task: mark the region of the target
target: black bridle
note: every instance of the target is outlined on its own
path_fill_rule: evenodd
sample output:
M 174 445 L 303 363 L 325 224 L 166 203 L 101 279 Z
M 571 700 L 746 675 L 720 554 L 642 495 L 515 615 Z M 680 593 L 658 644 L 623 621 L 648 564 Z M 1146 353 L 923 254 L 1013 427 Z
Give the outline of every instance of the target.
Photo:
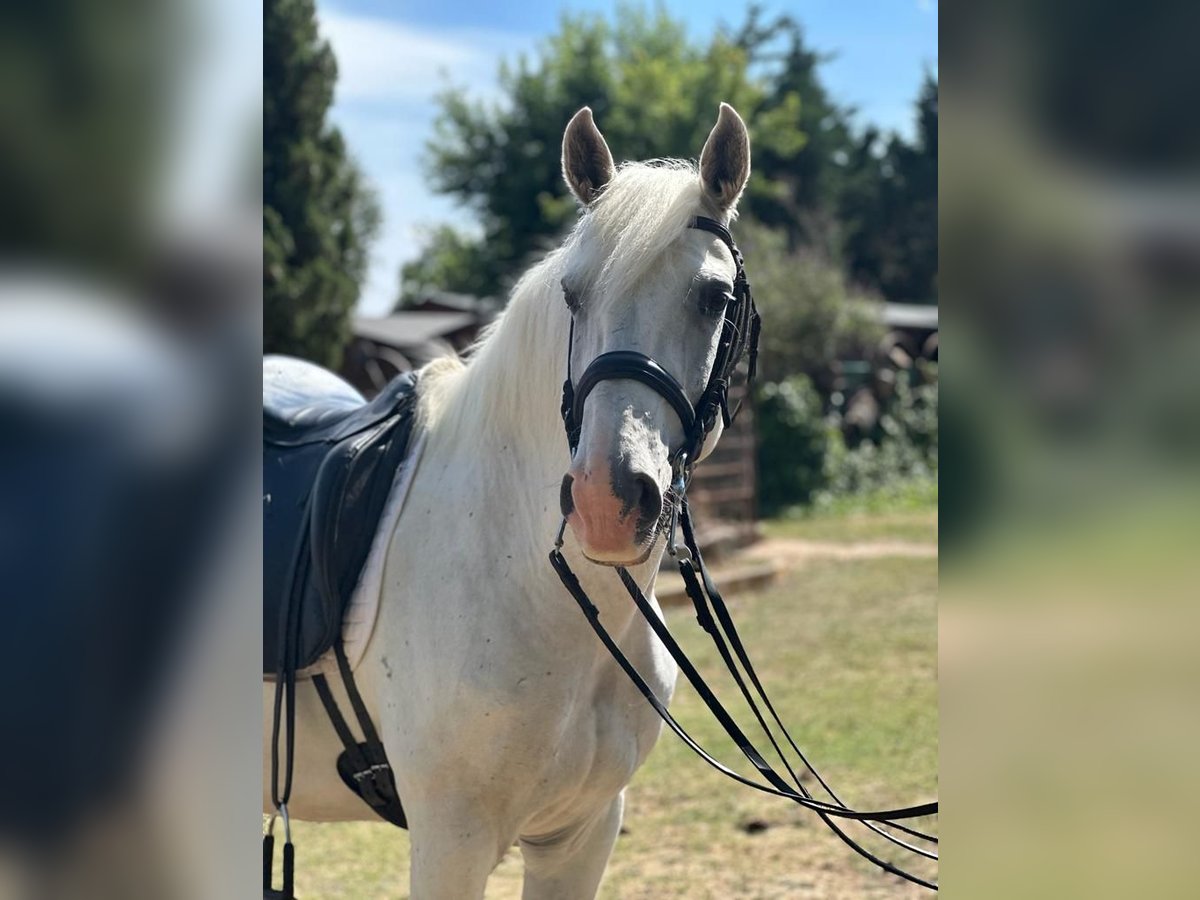
M 608 380 L 636 380 L 648 386 L 666 400 L 680 419 L 684 432 L 684 441 L 671 455 L 674 475 L 689 474 L 715 424 L 718 411 L 727 428 L 738 411 L 729 409 L 728 390 L 735 371 L 744 357 L 749 357 L 748 379 L 752 381 L 756 373 L 760 318 L 754 303 L 741 254 L 729 230 L 718 221 L 705 217 L 695 217 L 688 227 L 712 233 L 725 244 L 732 254 L 736 268 L 731 299 L 726 308 L 715 361 L 703 393 L 694 406 L 679 381 L 651 357 L 636 351 L 623 350 L 604 353 L 594 359 L 585 370 L 576 386 L 571 373 L 574 327 L 572 320 L 568 347 L 567 374 L 564 384 L 561 410 L 571 451 L 575 452 L 579 437 L 585 400 L 600 382 Z
M 684 441 L 671 452 L 672 489 L 667 498 L 672 507 L 666 550 L 675 559 L 699 623 L 711 639 L 791 780 L 775 771 L 715 695 L 628 571 L 622 567 L 616 570 L 629 596 L 692 686 L 766 784 L 745 777 L 712 757 L 674 718 L 600 622 L 599 614 L 561 552 L 567 523 L 564 519 L 550 556 L 551 564 L 604 646 L 669 728 L 709 765 L 738 782 L 765 793 L 783 797 L 813 811 L 847 845 L 880 868 L 912 882 L 936 890 L 938 885 L 876 856 L 844 832 L 836 820 L 856 821 L 895 845 L 927 859 L 937 860 L 937 853 L 899 838 L 889 828 L 936 846 L 938 837 L 899 823 L 904 820 L 938 814 L 937 802 L 891 810 L 859 811 L 846 806 L 813 767 L 781 721 L 755 671 L 719 590 L 713 583 L 697 544 L 685 492 L 698 457 L 720 414 L 727 427 L 738 412 L 729 408 L 728 395 L 731 381 L 742 359 L 749 357 L 747 381 L 754 380 L 760 324 L 741 255 L 728 228 L 711 218 L 696 217 L 689 227 L 712 233 L 730 249 L 736 265 L 733 296 L 726 309 L 716 358 L 704 390 L 694 406 L 679 381 L 652 358 L 637 351 L 612 351 L 594 358 L 575 385 L 570 370 L 575 325 L 572 321 L 561 412 L 572 456 L 577 449 L 585 400 L 598 383 L 607 380 L 636 380 L 649 387 L 665 399 L 683 423 Z M 830 796 L 831 801 L 818 800 L 801 782 L 768 724 L 767 715 L 803 764 Z M 678 528 L 682 529 L 683 547 L 676 546 Z

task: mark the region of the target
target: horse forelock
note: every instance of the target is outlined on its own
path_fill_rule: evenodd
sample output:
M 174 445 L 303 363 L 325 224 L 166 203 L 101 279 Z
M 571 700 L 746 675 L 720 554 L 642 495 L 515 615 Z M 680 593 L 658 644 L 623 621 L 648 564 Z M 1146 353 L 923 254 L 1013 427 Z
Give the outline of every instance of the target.
M 581 219 L 562 249 L 572 272 L 603 293 L 618 296 L 627 295 L 663 255 L 687 230 L 694 215 L 708 212 L 697 170 L 691 162 L 667 159 L 621 164 L 613 179 Z

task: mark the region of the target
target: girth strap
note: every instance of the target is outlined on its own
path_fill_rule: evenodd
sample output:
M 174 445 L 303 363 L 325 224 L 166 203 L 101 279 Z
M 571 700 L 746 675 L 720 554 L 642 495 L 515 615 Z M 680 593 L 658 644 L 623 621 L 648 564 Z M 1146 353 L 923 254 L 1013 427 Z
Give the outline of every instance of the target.
M 340 677 L 365 740 L 359 742 L 350 730 L 323 674 L 317 674 L 312 679 L 323 705 L 344 748 L 337 762 L 337 770 L 346 786 L 360 797 L 383 819 L 402 828 L 407 828 L 406 818 L 395 784 L 394 777 L 382 743 L 360 694 L 341 641 L 334 646 Z

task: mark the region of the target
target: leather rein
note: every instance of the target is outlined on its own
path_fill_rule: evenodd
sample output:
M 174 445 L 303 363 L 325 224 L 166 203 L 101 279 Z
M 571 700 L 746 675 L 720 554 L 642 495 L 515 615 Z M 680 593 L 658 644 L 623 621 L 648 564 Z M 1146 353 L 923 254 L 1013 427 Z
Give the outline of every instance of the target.
M 671 508 L 666 551 L 676 562 L 700 626 L 708 634 L 790 779 L 774 768 L 735 721 L 669 631 L 664 621 L 624 566 L 616 570 L 630 598 L 713 715 L 766 783 L 739 774 L 710 755 L 675 719 L 601 623 L 600 616 L 561 551 L 565 535 L 565 517 L 549 557 L 553 568 L 614 660 L 667 725 L 699 757 L 722 774 L 758 791 L 788 799 L 814 812 L 842 841 L 877 867 L 914 883 L 937 891 L 937 884 L 877 856 L 846 834 L 839 822 L 856 821 L 901 849 L 934 861 L 939 856 L 927 846 L 911 843 L 892 832 L 897 831 L 926 844 L 936 846 L 939 838 L 901 823 L 906 820 L 938 814 L 937 802 L 889 810 L 861 811 L 845 805 L 808 760 L 781 721 L 750 660 L 722 596 L 710 576 L 697 543 L 686 494 L 695 464 L 719 414 L 727 428 L 738 412 L 729 408 L 727 391 L 741 361 L 748 357 L 748 383 L 754 380 L 761 322 L 745 271 L 743 258 L 728 228 L 712 218 L 696 217 L 688 227 L 714 234 L 731 251 L 736 267 L 732 299 L 726 308 L 716 359 L 703 393 L 694 406 L 679 381 L 651 357 L 636 351 L 613 351 L 596 356 L 575 384 L 570 370 L 575 326 L 572 318 L 561 412 L 572 456 L 578 447 L 585 399 L 600 381 L 636 379 L 666 399 L 683 424 L 684 440 L 671 454 L 672 488 L 666 495 Z M 830 796 L 830 801 L 818 799 L 804 786 L 768 723 L 768 717 L 801 762 Z M 676 544 L 682 531 L 682 546 Z

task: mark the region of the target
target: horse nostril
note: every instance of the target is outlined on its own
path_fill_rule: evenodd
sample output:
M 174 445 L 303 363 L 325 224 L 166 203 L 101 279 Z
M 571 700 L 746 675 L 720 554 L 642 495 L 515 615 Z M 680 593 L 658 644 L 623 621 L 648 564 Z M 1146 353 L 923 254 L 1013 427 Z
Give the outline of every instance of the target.
M 639 521 L 644 522 L 652 522 L 657 520 L 662 510 L 662 496 L 657 481 L 646 475 L 636 475 L 633 480 L 632 500 L 631 507 L 636 506 L 639 511 Z
M 573 478 L 569 473 L 563 478 L 560 490 L 560 509 L 563 516 L 567 518 L 574 510 L 574 504 L 572 492 Z

